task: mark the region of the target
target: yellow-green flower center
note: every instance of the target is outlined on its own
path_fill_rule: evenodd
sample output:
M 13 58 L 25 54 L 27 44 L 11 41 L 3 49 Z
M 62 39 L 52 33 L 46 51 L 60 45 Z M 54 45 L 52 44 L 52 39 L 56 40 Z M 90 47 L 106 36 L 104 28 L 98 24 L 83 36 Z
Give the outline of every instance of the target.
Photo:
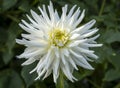
M 51 31 L 50 30 L 49 36 L 50 40 L 50 44 L 52 44 L 59 47 L 64 47 L 67 43 L 69 39 L 69 32 L 68 34 L 65 30 L 55 29 Z

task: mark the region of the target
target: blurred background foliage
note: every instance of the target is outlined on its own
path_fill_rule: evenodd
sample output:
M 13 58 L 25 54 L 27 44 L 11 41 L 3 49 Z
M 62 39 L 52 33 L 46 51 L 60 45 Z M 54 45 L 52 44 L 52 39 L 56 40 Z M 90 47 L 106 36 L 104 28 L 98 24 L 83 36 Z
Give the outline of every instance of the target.
M 64 88 L 120 88 L 120 0 L 51 0 L 54 4 L 54 6 L 59 12 L 61 15 L 61 7 L 68 3 L 69 7 L 69 10 L 73 5 L 77 4 L 82 9 L 86 9 L 86 16 L 82 23 L 83 24 L 91 20 L 92 19 L 96 19 L 97 21 L 96 26 L 100 29 L 99 32 L 101 35 L 99 39 L 98 40 L 99 43 L 103 43 L 104 45 L 100 48 L 95 48 L 96 53 L 99 57 L 99 59 L 95 62 L 97 63 L 91 63 L 95 69 L 94 71 L 91 71 L 83 69 L 79 67 L 79 71 L 74 71 L 74 76 L 80 80 L 78 82 L 72 83 L 66 79 L 62 81 L 65 84 L 58 84 L 57 87 L 60 88 L 59 86 L 64 86 Z M 23 31 L 18 25 L 21 19 L 27 19 L 26 14 L 30 14 L 30 9 L 34 10 L 40 14 L 40 13 L 37 8 L 38 6 L 42 6 L 43 4 L 47 5 L 49 4 L 49 0 L 0 0 L 0 88 L 55 88 L 56 86 L 53 82 L 52 75 L 43 81 L 42 80 L 36 81 L 34 81 L 35 76 L 36 78 L 36 73 L 32 74 L 28 73 L 35 67 L 36 63 L 32 64 L 31 65 L 22 67 L 21 64 L 26 59 L 17 59 L 16 56 L 22 53 L 25 47 L 16 44 L 15 41 L 16 38 L 21 38 L 20 35 Z

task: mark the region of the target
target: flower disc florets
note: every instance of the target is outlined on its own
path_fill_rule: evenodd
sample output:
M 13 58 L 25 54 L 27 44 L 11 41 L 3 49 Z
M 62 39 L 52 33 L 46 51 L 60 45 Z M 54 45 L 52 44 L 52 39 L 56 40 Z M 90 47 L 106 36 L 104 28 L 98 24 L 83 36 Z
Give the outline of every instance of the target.
M 68 33 L 64 30 L 56 29 L 54 29 L 49 32 L 49 36 L 50 44 L 56 46 L 60 48 L 64 47 L 69 41 L 69 37 L 70 37 L 69 33 Z

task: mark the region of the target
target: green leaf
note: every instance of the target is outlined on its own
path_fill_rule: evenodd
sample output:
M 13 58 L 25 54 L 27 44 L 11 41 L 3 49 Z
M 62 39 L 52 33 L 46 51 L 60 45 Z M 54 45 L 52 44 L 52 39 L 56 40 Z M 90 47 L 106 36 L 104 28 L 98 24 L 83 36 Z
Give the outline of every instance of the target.
M 0 73 L 0 88 L 24 88 L 23 82 L 22 81 L 20 77 L 14 70 L 8 69 L 9 70 L 5 70 Z
M 19 27 L 17 23 L 11 23 L 10 27 L 8 29 L 8 37 L 6 41 L 5 46 L 6 47 L 3 52 L 3 60 L 6 65 L 12 58 L 13 56 L 13 49 L 15 44 L 15 40 L 18 34 L 20 34 L 21 30 L 20 31 Z
M 103 17 L 105 21 L 102 22 L 107 26 L 107 28 L 111 29 L 109 28 L 116 28 L 117 21 L 115 20 L 117 19 L 116 14 L 112 13 L 110 13 L 108 14 L 103 16 Z M 111 9 L 110 8 L 110 10 L 111 10 Z
M 92 74 L 92 71 L 85 70 L 81 71 L 81 69 L 78 73 L 78 71 L 74 71 L 74 74 L 75 78 L 79 79 L 77 80 L 82 80 L 83 78 Z
M 110 59 L 109 57 L 108 60 L 111 64 L 113 64 L 114 67 L 118 70 L 120 70 L 120 55 L 116 53 L 112 54 L 114 55 L 111 55 Z
M 101 48 L 97 48 L 95 49 L 96 53 L 96 55 L 98 55 L 99 57 L 100 58 L 95 61 L 99 62 L 103 63 L 106 59 L 111 57 L 112 54 L 113 56 L 115 52 L 113 51 L 111 47 L 104 44 L 103 45 Z
M 34 80 L 37 76 L 36 72 L 31 74 L 29 72 L 35 68 L 36 64 L 37 63 L 34 63 L 28 66 L 24 66 L 21 72 L 22 77 L 23 77 L 27 87 L 28 87 L 34 83 L 36 81 Z
M 4 11 L 5 11 L 9 9 L 14 6 L 17 2 L 17 0 L 2 0 L 2 4 L 1 2 L 2 6 L 1 8 L 3 12 Z
M 0 29 L 0 43 L 3 43 L 6 42 L 7 38 L 7 32 L 1 28 Z M 0 45 L 1 47 L 1 44 Z
M 120 71 L 113 69 L 111 69 L 107 71 L 103 80 L 106 81 L 113 81 L 120 78 Z
M 27 12 L 29 11 L 31 7 L 29 1 L 30 0 L 22 0 L 22 1 L 19 7 L 17 8 L 22 11 Z
M 109 44 L 113 42 L 118 41 L 120 42 L 120 32 L 118 31 L 111 30 L 107 30 L 104 34 L 101 39 L 102 40 L 107 43 Z

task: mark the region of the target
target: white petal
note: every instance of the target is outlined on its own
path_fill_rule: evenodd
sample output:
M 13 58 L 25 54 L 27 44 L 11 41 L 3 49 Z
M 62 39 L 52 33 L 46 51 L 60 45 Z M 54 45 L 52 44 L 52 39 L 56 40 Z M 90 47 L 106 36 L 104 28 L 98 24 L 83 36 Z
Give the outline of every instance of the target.
M 76 21 L 76 20 L 78 17 L 80 13 L 80 8 L 78 8 L 71 18 L 68 19 L 68 22 L 69 26 L 73 25 Z
M 82 62 L 78 59 L 74 57 L 72 57 L 76 64 L 81 67 L 86 68 L 84 69 L 94 70 L 94 69 L 89 63 L 85 64 L 82 63 L 84 62 Z
M 21 36 L 27 39 L 33 40 L 38 39 L 43 39 L 43 35 L 44 36 L 42 31 L 39 31 L 39 36 L 38 34 L 34 35 L 30 34 L 21 34 Z
M 56 59 L 54 54 L 52 52 L 51 50 L 51 52 L 48 59 L 46 63 L 47 63 L 45 67 L 47 69 L 49 69 L 52 64 L 53 64 L 53 60 Z
M 75 18 L 75 23 L 76 21 L 77 20 L 79 15 L 81 11 L 80 12 L 80 7 L 78 7 L 78 9 L 74 12 L 73 16 L 74 14 L 75 16 L 74 20 Z
M 96 33 L 99 29 L 95 29 L 90 32 L 82 35 L 80 36 L 83 38 L 89 37 Z
M 78 45 L 87 41 L 87 39 L 82 39 L 84 40 L 77 40 L 72 42 L 67 46 L 71 47 L 78 46 Z
M 80 23 L 81 23 L 81 22 L 83 19 L 85 15 L 85 11 L 84 9 L 81 15 L 78 19 L 74 24 L 74 26 L 73 24 L 74 28 Z
M 93 70 L 93 69 L 89 63 L 85 60 L 85 58 L 80 55 L 79 55 L 73 51 L 71 49 L 70 51 L 72 55 L 73 53 L 74 57 L 75 57 L 78 59 L 74 59 L 78 65 L 83 66 L 81 67 L 89 69 Z M 77 63 L 77 61 L 78 61 L 78 62 Z
M 23 65 L 27 65 L 31 64 L 36 61 L 36 58 L 30 57 L 32 58 L 30 58 L 23 63 L 21 64 Z
M 46 18 L 46 21 L 50 22 L 50 20 L 47 14 L 46 9 L 44 4 L 43 7 L 43 11 L 39 6 L 38 9 L 39 9 L 41 13 L 44 18 L 45 20 Z
M 80 33 L 81 34 L 85 32 L 89 29 L 94 25 L 96 21 L 95 20 L 91 20 L 91 21 L 80 27 L 79 27 L 70 33 L 72 34 L 76 33 Z
M 47 42 L 43 40 L 33 40 L 29 41 L 25 39 L 19 40 L 21 39 L 16 39 L 16 42 L 19 44 L 23 44 L 27 46 L 42 47 L 43 47 L 47 46 Z
M 45 65 L 46 63 L 45 68 L 48 69 L 50 65 L 51 65 L 54 58 L 54 55 L 52 53 L 52 49 L 49 49 L 46 56 L 44 64 L 45 62 Z
M 101 35 L 99 34 L 94 37 L 88 39 L 88 42 L 97 43 L 93 40 L 95 40 Z
M 77 5 L 74 5 L 69 12 L 67 18 L 68 16 L 68 20 L 72 15 L 74 10 Z
M 88 56 L 89 57 L 91 57 L 97 59 L 99 57 L 97 55 L 93 54 L 95 52 L 93 51 L 82 48 L 78 47 L 75 47 L 75 48 L 77 51 L 82 53 Z
M 55 10 L 55 19 L 57 24 L 57 20 L 58 22 L 60 18 L 58 14 L 57 10 Z
M 71 60 L 73 59 L 69 56 L 68 60 L 75 69 L 78 70 L 78 69 L 74 61 L 75 60 Z
M 32 10 L 31 9 L 31 14 L 35 21 L 39 24 L 41 21 L 40 17 L 37 13 Z
M 58 75 L 55 75 L 53 72 L 53 78 L 55 83 L 57 83 L 57 78 L 59 77 L 59 73 Z
M 45 54 L 44 50 L 39 49 L 30 53 L 27 53 L 25 52 L 18 56 L 16 57 L 19 58 L 27 58 L 34 57 L 38 55 L 42 55 L 44 51 Z
M 38 77 L 34 80 L 38 80 L 46 71 L 46 69 L 44 69 L 40 72 L 38 72 Z
M 63 54 L 68 57 L 69 57 L 69 52 L 67 48 L 62 48 L 61 50 L 62 54 Z
M 36 29 L 24 20 L 21 20 L 23 24 L 27 27 L 31 29 L 38 30 Z
M 35 31 L 33 27 L 32 29 L 27 27 L 20 23 L 19 25 L 21 28 L 29 33 L 36 33 L 36 29 Z
M 55 74 L 53 72 L 53 78 L 55 84 L 57 82 L 57 78 Z
M 95 59 L 98 59 L 98 56 L 92 53 L 88 53 L 88 57 L 91 57 Z
M 55 58 L 53 64 L 53 72 L 56 76 L 57 75 L 59 74 L 59 70 L 60 58 Z
M 104 44 L 94 44 L 82 43 L 83 46 L 90 47 L 100 47 Z
M 30 16 L 26 15 L 31 22 L 36 26 L 38 25 Z
M 49 4 L 48 8 L 50 15 L 51 22 L 54 22 L 54 11 L 52 2 L 50 0 L 50 6 Z
M 68 5 L 65 5 L 62 9 L 62 12 L 61 19 L 63 23 L 66 17 L 67 9 Z
M 66 64 L 66 60 L 64 59 L 66 59 L 63 53 L 61 53 L 61 60 L 63 64 Z
M 47 69 L 47 71 L 42 79 L 43 80 L 49 76 L 52 72 L 52 70 L 51 69 Z
M 77 38 L 81 35 L 76 33 L 74 34 L 70 37 L 70 40 L 72 40 Z
M 67 64 L 62 65 L 61 68 L 65 75 L 70 81 L 74 82 L 73 78 L 74 79 L 75 79 L 72 75 L 71 71 L 70 73 L 70 68 L 67 62 L 65 63 Z
M 59 76 L 59 68 L 60 62 L 60 58 L 56 58 L 54 59 L 53 68 L 53 75 L 54 81 L 56 84 L 57 79 Z
M 55 47 L 54 51 L 57 58 L 61 57 L 60 56 L 60 52 L 58 47 Z
M 48 58 L 44 57 L 44 58 L 40 63 L 39 61 L 39 66 L 38 64 L 36 71 L 37 69 L 37 73 L 43 70 L 44 69 L 48 70 L 45 68 L 43 68 L 47 65 L 46 64 Z M 45 56 L 47 56 L 46 54 Z
M 40 65 L 41 67 L 41 62 L 42 64 L 45 58 L 45 56 L 43 56 L 39 61 L 37 65 L 33 70 L 29 72 L 30 74 L 37 70 L 39 67 Z
M 94 51 L 86 49 L 79 47 L 75 47 L 76 50 L 83 53 L 94 53 Z
M 83 55 L 86 60 L 91 62 L 95 61 L 93 60 L 90 58 L 89 59 L 86 55 Z

